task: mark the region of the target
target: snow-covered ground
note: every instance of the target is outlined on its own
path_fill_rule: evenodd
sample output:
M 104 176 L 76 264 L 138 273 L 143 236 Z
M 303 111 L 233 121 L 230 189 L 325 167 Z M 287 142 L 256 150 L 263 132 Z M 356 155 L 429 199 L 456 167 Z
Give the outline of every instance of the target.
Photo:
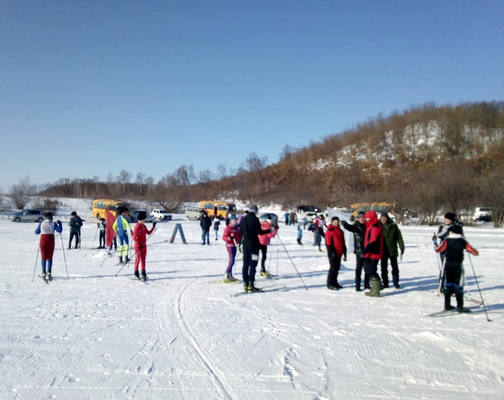
M 313 251 L 311 234 L 305 231 L 303 248 L 295 243 L 296 228 L 281 226 L 280 235 L 308 287 L 307 292 L 278 240 L 273 241 L 268 262 L 271 272 L 280 274 L 280 280 L 257 279 L 257 285 L 272 290 L 265 293 L 235 296 L 241 289 L 240 284 L 219 284 L 227 259 L 222 240 L 203 247 L 200 243 L 199 223 L 180 220 L 158 225 L 148 252 L 148 271 L 151 281 L 147 284 L 132 280 L 132 264 L 115 277 L 118 261 L 93 248 L 96 227 L 84 207 L 77 210 L 87 217 L 83 230 L 83 248 L 65 252 L 70 275 L 66 277 L 61 244 L 58 237 L 54 269 L 55 280 L 49 286 L 32 276 L 37 248 L 37 238 L 33 233 L 36 224 L 11 222 L 0 218 L 0 251 L 2 255 L 0 282 L 0 399 L 444 399 L 504 399 L 504 270 L 502 264 L 504 249 L 504 230 L 466 228 L 466 236 L 482 254 L 474 262 L 492 323 L 487 321 L 480 308 L 471 314 L 434 318 L 426 316 L 441 309 L 443 300 L 435 294 L 438 268 L 431 244 L 432 227 L 402 227 L 407 249 L 401 268 L 401 290 L 386 289 L 380 299 L 369 298 L 353 289 L 354 257 L 350 255 L 342 270 L 340 282 L 346 287 L 338 292 L 327 291 L 325 283 L 328 264 L 325 254 Z M 176 222 L 182 222 L 189 245 L 167 243 Z M 472 272 L 468 278 L 471 297 L 478 297 Z M 64 242 L 69 238 L 65 225 Z

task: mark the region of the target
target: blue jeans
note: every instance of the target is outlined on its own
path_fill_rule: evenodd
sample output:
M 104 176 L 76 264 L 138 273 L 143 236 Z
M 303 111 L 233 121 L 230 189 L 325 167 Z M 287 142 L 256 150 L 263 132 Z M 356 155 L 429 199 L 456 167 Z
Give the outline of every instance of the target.
M 209 234 L 209 230 L 203 230 L 202 233 L 202 244 L 204 245 L 205 243 L 209 245 L 210 243 Z
M 218 230 L 214 230 L 215 236 L 215 240 L 218 240 Z
M 255 280 L 256 268 L 258 264 L 259 256 L 259 250 L 252 250 L 245 247 L 243 249 L 243 261 L 242 274 L 244 285 L 253 285 Z

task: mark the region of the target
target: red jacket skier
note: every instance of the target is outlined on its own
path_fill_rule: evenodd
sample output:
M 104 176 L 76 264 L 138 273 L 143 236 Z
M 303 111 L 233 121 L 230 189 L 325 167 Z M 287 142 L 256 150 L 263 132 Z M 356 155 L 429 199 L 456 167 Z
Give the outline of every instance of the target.
M 270 231 L 270 233 L 262 235 L 258 235 L 259 240 L 260 244 L 260 249 L 262 257 L 261 260 L 261 275 L 265 277 L 270 277 L 270 273 L 266 270 L 265 265 L 267 257 L 267 248 L 270 243 L 272 238 L 275 237 L 278 231 L 278 226 L 273 226 L 272 222 L 268 220 L 261 222 L 261 229 L 264 231 Z
M 232 269 L 234 265 L 237 251 L 237 247 L 241 241 L 242 237 L 237 221 L 235 217 L 231 217 L 229 225 L 225 229 L 222 238 L 226 243 L 226 247 L 228 254 L 229 259 L 227 267 L 225 273 L 224 278 L 224 282 L 235 282 L 238 280 L 232 276 Z
M 378 219 L 375 211 L 367 211 L 365 215 L 366 223 L 366 230 L 364 238 L 364 267 L 366 274 L 371 278 L 371 290 L 365 294 L 368 296 L 375 297 L 380 297 L 381 283 L 377 270 L 378 261 L 381 260 L 383 254 L 384 238 L 382 227 Z
M 141 211 L 138 215 L 138 221 L 134 228 L 132 236 L 135 242 L 134 246 L 135 250 L 134 274 L 138 279 L 147 280 L 146 269 L 147 240 L 147 235 L 152 234 L 156 226 L 156 222 L 153 223 L 153 227 L 149 230 L 145 225 L 145 221 L 147 216 L 145 212 Z M 139 265 L 141 262 L 141 278 L 139 272 Z
M 343 255 L 346 262 L 346 248 L 344 234 L 339 225 L 339 217 L 333 217 L 330 224 L 327 228 L 325 235 L 325 240 L 330 267 L 327 278 L 327 289 L 336 290 L 342 288 L 338 281 L 338 276 L 341 264 L 341 258 Z

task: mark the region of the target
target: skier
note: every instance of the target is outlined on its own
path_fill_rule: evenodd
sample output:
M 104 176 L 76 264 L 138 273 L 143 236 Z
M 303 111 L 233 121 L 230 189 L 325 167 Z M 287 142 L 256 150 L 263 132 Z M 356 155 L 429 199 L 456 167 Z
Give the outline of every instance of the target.
M 284 213 L 285 225 L 289 225 L 289 216 L 290 216 L 289 212 L 286 212 Z
M 224 282 L 235 282 L 238 280 L 232 276 L 232 269 L 235 263 L 236 256 L 237 252 L 237 247 L 240 242 L 242 237 L 237 221 L 235 217 L 231 217 L 229 225 L 225 228 L 222 239 L 226 242 L 226 247 L 229 258 L 229 261 L 225 273 L 224 278 Z
M 303 229 L 301 228 L 301 224 L 298 224 L 297 227 L 297 243 L 300 245 L 302 245 Z
M 471 254 L 478 256 L 478 251 L 471 246 L 464 238 L 461 225 L 455 225 L 449 230 L 448 234 L 442 243 L 436 247 L 436 251 L 441 254 L 445 252 L 444 274 L 445 278 L 444 303 L 445 301 L 444 310 L 449 311 L 455 309 L 450 303 L 452 294 L 456 295 L 457 311 L 461 313 L 470 312 L 470 309 L 464 308 L 463 295 L 463 269 L 464 251 L 467 251 Z
M 219 227 L 221 223 L 219 219 L 220 218 L 215 218 L 213 223 L 213 227 L 215 235 L 215 240 L 217 241 L 218 239 L 218 235 Z
M 266 269 L 267 250 L 272 238 L 275 237 L 279 228 L 270 220 L 265 221 L 261 222 L 261 229 L 264 231 L 272 231 L 269 233 L 264 235 L 260 235 L 259 237 L 261 256 L 261 276 L 266 277 L 266 278 L 270 277 L 270 273 Z
M 126 210 L 124 207 L 118 207 L 117 212 L 117 217 L 113 225 L 113 229 L 119 239 L 119 263 L 123 263 L 123 250 L 125 253 L 125 257 L 124 262 L 127 263 L 129 262 L 129 240 L 127 231 L 130 231 L 130 234 L 132 234 L 131 228 L 127 220 L 123 215 Z
M 319 251 L 323 251 L 321 247 L 321 238 L 325 236 L 324 231 L 325 222 L 324 217 L 321 213 L 315 220 L 312 225 L 313 232 L 314 236 L 314 246 L 318 246 Z
M 380 293 L 381 287 L 380 278 L 377 272 L 378 261 L 381 260 L 383 252 L 384 240 L 382 228 L 375 211 L 367 211 L 365 215 L 365 220 L 366 228 L 364 240 L 364 268 L 371 281 L 371 287 L 370 291 L 365 293 L 367 296 L 376 297 L 380 297 Z
M 41 261 L 42 273 L 41 278 L 47 282 L 52 280 L 52 268 L 54 248 L 55 246 L 54 232 L 62 233 L 62 222 L 58 219 L 56 223 L 53 220 L 53 215 L 51 212 L 47 212 L 44 216 L 44 220 L 39 224 L 35 230 L 35 234 L 40 235 L 40 244 L 39 242 L 41 257 Z
M 205 211 L 202 216 L 200 221 L 200 225 L 202 230 L 202 245 L 205 245 L 205 241 L 207 245 L 210 245 L 209 232 L 212 225 L 212 221 L 211 219 Z
M 259 258 L 259 250 L 260 248 L 259 235 L 265 235 L 270 233 L 275 229 L 267 230 L 263 230 L 257 217 L 258 209 L 257 205 L 251 205 L 246 216 L 241 220 L 240 229 L 243 239 L 243 266 L 242 271 L 244 286 L 244 290 L 247 292 L 255 292 L 260 290 L 254 286 L 256 269 Z
M 135 250 L 134 275 L 139 279 L 144 281 L 148 280 L 146 273 L 146 266 L 147 244 L 147 235 L 152 234 L 156 226 L 157 222 L 153 222 L 152 227 L 150 230 L 146 227 L 145 222 L 147 215 L 143 210 L 138 213 L 138 221 L 134 229 L 132 236 L 135 242 L 134 246 Z M 139 272 L 139 266 L 141 263 L 141 278 Z
M 396 223 L 393 222 L 389 217 L 387 212 L 381 213 L 380 222 L 381 222 L 384 236 L 384 240 L 383 253 L 381 261 L 381 276 L 384 289 L 389 287 L 388 272 L 388 259 L 390 259 L 392 270 L 393 285 L 396 289 L 400 289 L 399 280 L 399 271 L 397 259 L 398 257 L 398 253 L 397 246 L 399 246 L 401 253 L 401 258 L 404 253 L 405 248 L 403 238 L 401 232 Z
M 104 218 L 100 218 L 98 223 L 97 224 L 97 228 L 99 231 L 99 249 L 105 248 L 105 243 L 106 225 L 106 221 Z
M 356 291 L 361 291 L 361 279 L 362 271 L 364 264 L 364 240 L 366 229 L 365 221 L 366 222 L 364 211 L 363 213 L 362 211 L 358 213 L 357 221 L 354 222 L 354 224 L 350 224 L 346 221 L 342 221 L 343 227 L 354 235 L 354 253 L 356 257 L 355 284 Z M 365 271 L 364 278 L 364 289 L 369 289 L 370 287 L 368 274 Z
M 71 213 L 71 217 L 69 223 L 70 229 L 70 233 L 68 249 L 71 249 L 71 246 L 73 238 L 75 237 L 75 249 L 77 249 L 80 244 L 80 237 L 81 227 L 83 223 L 82 222 L 81 218 L 77 215 L 76 211 L 72 211 Z
M 340 268 L 342 255 L 345 262 L 347 259 L 347 251 L 344 236 L 344 234 L 339 225 L 339 217 L 332 217 L 331 223 L 328 227 L 325 235 L 325 239 L 330 267 L 327 278 L 327 288 L 331 290 L 338 290 L 344 287 L 338 283 L 338 275 Z

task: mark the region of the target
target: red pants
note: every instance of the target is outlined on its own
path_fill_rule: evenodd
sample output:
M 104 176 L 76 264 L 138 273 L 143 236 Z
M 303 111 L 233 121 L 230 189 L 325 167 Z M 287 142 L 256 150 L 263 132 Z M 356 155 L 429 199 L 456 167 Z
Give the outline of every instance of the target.
M 145 271 L 146 265 L 146 261 L 147 247 L 145 244 L 140 248 L 139 246 L 135 246 L 135 254 L 134 271 L 138 271 L 139 264 L 141 263 L 141 267 L 142 271 Z
M 40 245 L 41 259 L 44 260 L 52 260 L 55 246 L 55 242 L 54 235 L 52 234 L 41 234 L 40 237 Z

